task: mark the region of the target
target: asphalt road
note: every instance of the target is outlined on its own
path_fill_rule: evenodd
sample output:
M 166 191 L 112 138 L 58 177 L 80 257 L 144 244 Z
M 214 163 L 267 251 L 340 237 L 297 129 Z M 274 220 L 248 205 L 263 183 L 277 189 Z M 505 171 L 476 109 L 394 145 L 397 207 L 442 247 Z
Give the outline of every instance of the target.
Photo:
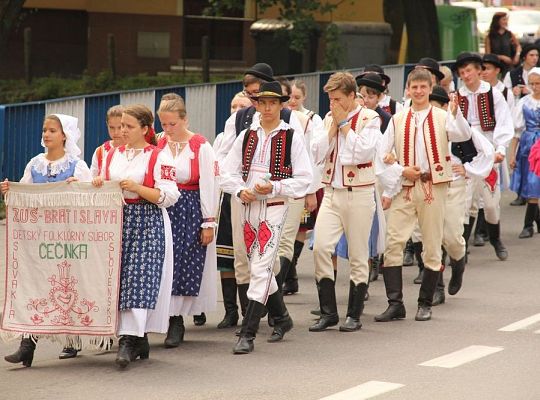
M 316 304 L 312 254 L 305 250 L 300 262 L 300 294 L 285 298 L 296 326 L 281 343 L 266 343 L 271 330 L 263 320 L 255 345 L 255 353 L 238 357 L 230 353 L 235 340 L 234 330 L 216 330 L 216 325 L 222 316 L 222 303 L 218 303 L 218 311 L 209 315 L 206 326 L 196 328 L 188 318 L 185 341 L 178 349 L 164 349 L 162 335 L 150 335 L 151 351 L 149 360 L 133 362 L 125 371 L 119 371 L 114 364 L 116 347 L 109 353 L 83 351 L 76 359 L 58 360 L 59 345 L 45 341 L 40 342 L 31 368 L 15 366 L 0 360 L 0 399 L 244 399 L 366 399 L 380 393 L 377 399 L 453 400 L 458 399 L 540 399 L 540 351 L 540 233 L 527 240 L 519 240 L 525 208 L 507 206 L 514 196 L 508 192 L 503 197 L 502 224 L 503 240 L 511 254 L 506 262 L 498 261 L 491 246 L 472 247 L 462 290 L 455 296 L 447 296 L 446 304 L 434 308 L 433 320 L 426 322 L 414 322 L 419 285 L 411 283 L 417 272 L 416 267 L 404 268 L 404 289 L 407 319 L 389 323 L 375 323 L 372 316 L 385 310 L 386 302 L 382 277 L 370 286 L 371 299 L 366 304 L 362 330 L 354 333 L 342 333 L 335 329 L 319 333 L 308 333 L 308 327 L 313 321 L 309 312 Z M 340 261 L 337 286 L 340 316 L 345 318 L 348 284 L 348 266 Z M 6 355 L 17 348 L 17 342 L 0 343 L 0 355 Z M 5 233 L 0 228 L 0 254 L 4 253 Z M 2 273 L 2 301 L 4 287 Z

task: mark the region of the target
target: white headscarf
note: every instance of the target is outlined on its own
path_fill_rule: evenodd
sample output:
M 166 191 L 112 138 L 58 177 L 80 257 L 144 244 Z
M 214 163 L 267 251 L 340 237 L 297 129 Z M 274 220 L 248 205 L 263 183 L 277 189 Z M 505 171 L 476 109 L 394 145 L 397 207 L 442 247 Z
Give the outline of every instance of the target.
M 530 69 L 527 76 L 530 76 L 531 74 L 535 74 L 539 76 L 540 76 L 540 69 L 539 67 L 535 67 L 531 69 Z
M 78 118 L 72 116 L 61 114 L 51 114 L 59 118 L 66 140 L 64 144 L 64 148 L 67 154 L 77 158 L 81 153 L 81 151 L 77 144 L 77 143 L 81 136 L 81 132 L 78 128 Z M 45 147 L 42 139 L 41 144 L 44 148 Z

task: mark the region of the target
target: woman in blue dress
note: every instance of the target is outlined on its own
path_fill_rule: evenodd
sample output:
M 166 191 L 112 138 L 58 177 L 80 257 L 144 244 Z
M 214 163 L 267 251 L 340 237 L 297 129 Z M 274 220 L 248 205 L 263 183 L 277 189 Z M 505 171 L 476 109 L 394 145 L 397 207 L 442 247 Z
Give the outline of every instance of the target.
M 68 182 L 77 181 L 90 182 L 92 179 L 90 171 L 86 163 L 78 157 L 82 152 L 76 144 L 81 135 L 77 126 L 78 118 L 61 114 L 53 114 L 44 118 L 41 143 L 46 151 L 32 158 L 25 168 L 21 183 L 33 183 Z M 19 349 L 14 353 L 4 357 L 7 362 L 14 363 L 22 362 L 24 366 L 31 367 L 38 337 L 30 334 L 23 334 Z M 61 354 L 59 358 L 70 358 L 77 356 L 77 349 L 66 347 Z M 0 184 L 0 190 L 4 196 L 9 191 L 9 182 L 6 180 Z
M 523 229 L 518 238 L 531 238 L 534 234 L 533 223 L 536 221 L 538 231 L 540 232 L 540 219 L 538 205 L 538 199 L 540 196 L 540 178 L 531 171 L 528 158 L 532 146 L 537 142 L 540 137 L 540 68 L 535 67 L 529 71 L 528 80 L 528 84 L 532 93 L 524 97 L 519 101 L 514 110 L 514 123 L 516 132 L 522 132 L 518 140 L 518 146 L 515 158 L 510 160 L 510 167 L 514 169 L 511 180 L 511 190 L 515 192 L 521 197 L 527 199 L 527 205 Z

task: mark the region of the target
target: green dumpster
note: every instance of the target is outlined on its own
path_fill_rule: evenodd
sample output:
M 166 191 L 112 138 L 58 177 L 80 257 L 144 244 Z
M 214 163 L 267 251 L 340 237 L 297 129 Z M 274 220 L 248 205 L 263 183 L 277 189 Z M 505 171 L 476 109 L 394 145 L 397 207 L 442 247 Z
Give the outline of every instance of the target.
M 478 52 L 479 44 L 479 36 L 477 26 L 476 11 L 472 8 L 444 5 L 437 6 L 438 24 L 441 50 L 442 60 L 453 60 L 461 52 L 465 51 L 474 52 Z

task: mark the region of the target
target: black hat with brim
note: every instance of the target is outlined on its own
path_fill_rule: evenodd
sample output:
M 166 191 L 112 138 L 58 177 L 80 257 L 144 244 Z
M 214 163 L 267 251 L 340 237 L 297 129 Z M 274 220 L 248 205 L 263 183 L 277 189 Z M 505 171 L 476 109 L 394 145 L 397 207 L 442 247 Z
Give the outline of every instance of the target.
M 482 66 L 483 61 L 479 54 L 468 52 L 462 52 L 457 56 L 456 61 L 452 69 L 456 71 L 461 67 L 469 63 L 477 63 Z
M 364 67 L 364 71 L 359 75 L 356 77 L 357 79 L 362 77 L 368 73 L 375 73 L 379 75 L 383 80 L 384 81 L 384 85 L 387 86 L 391 82 L 391 78 L 388 75 L 384 74 L 384 71 L 381 66 L 380 66 L 376 64 L 369 64 Z
M 429 70 L 439 81 L 445 78 L 444 74 L 440 71 L 440 67 L 437 61 L 431 58 L 427 57 L 420 59 L 418 63 L 415 66 L 415 68 L 423 68 Z
M 380 74 L 373 72 L 367 72 L 369 73 L 364 73 L 356 77 L 356 82 L 359 87 L 362 86 L 368 87 L 377 90 L 382 93 L 387 89 L 383 83 L 383 78 Z
M 502 70 L 504 69 L 504 65 L 503 64 L 497 55 L 489 53 L 484 55 L 482 59 L 482 63 L 485 64 L 489 63 Z
M 279 82 L 275 81 L 265 82 L 260 86 L 259 92 L 249 97 L 253 100 L 257 101 L 262 98 L 278 98 L 282 102 L 287 102 L 291 97 L 287 95 L 283 95 L 281 86 Z
M 435 85 L 432 89 L 432 93 L 429 96 L 429 100 L 432 101 L 430 100 L 436 101 L 442 104 L 448 104 L 450 100 L 448 94 L 443 87 L 439 85 Z
M 537 50 L 540 54 L 540 50 L 539 47 L 533 44 L 529 44 L 527 45 L 526 45 L 522 48 L 521 55 L 520 54 L 521 59 L 524 59 L 528 53 L 529 52 L 533 50 Z
M 265 63 L 257 63 L 247 70 L 244 74 L 245 75 L 249 74 L 257 77 L 267 82 L 271 82 L 274 81 L 273 72 L 273 70 L 271 66 Z

